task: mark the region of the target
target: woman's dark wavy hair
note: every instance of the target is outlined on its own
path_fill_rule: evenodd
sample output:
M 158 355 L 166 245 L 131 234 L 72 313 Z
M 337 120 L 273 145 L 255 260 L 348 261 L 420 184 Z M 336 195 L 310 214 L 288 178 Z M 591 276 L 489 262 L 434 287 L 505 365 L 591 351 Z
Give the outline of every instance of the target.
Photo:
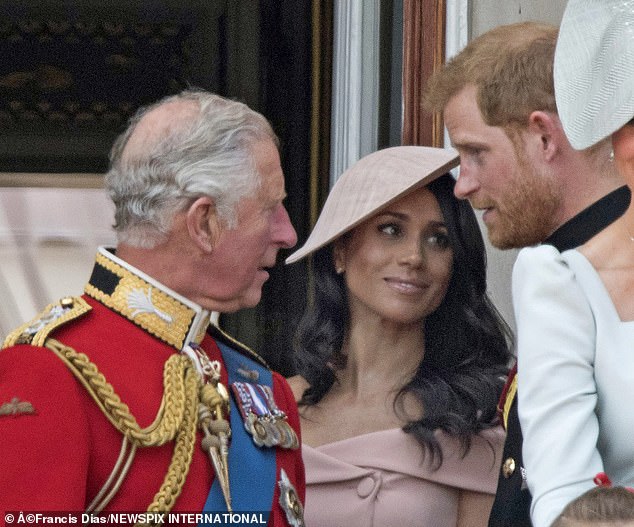
M 447 228 L 453 252 L 453 272 L 446 296 L 437 310 L 424 320 L 425 338 L 425 356 L 411 381 L 401 388 L 395 400 L 395 412 L 404 417 L 403 399 L 406 392 L 415 395 L 425 412 L 421 419 L 407 422 L 402 430 L 413 435 L 428 451 L 437 468 L 443 463 L 443 452 L 433 432 L 440 430 L 460 440 L 465 456 L 470 447 L 472 436 L 496 423 L 496 408 L 510 359 L 513 340 L 511 331 L 490 300 L 486 291 L 486 255 L 484 242 L 474 213 L 468 202 L 456 199 L 453 194 L 454 179 L 447 173 L 426 186 L 437 199 Z M 348 315 L 347 293 L 343 277 L 335 273 L 331 244 L 313 254 L 312 263 L 314 276 L 313 299 L 299 323 L 295 342 L 297 371 L 311 386 L 303 394 L 300 405 L 310 406 L 318 403 L 335 382 L 335 372 L 345 367 L 346 358 L 341 352 Z

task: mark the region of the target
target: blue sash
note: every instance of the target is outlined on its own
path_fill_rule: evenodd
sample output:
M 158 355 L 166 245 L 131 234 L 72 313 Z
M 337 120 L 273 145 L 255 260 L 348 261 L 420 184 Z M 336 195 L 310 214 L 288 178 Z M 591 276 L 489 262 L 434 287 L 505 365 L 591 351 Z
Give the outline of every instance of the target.
M 256 446 L 251 436 L 245 429 L 239 409 L 236 405 L 232 395 L 230 403 L 231 442 L 228 455 L 229 475 L 233 512 L 271 512 L 277 472 L 276 467 L 276 449 Z M 271 371 L 221 342 L 215 341 L 221 352 L 228 375 L 228 384 L 242 379 L 237 372 L 238 368 L 254 370 L 259 373 L 258 384 L 272 386 L 273 382 Z M 215 478 L 204 507 L 204 512 L 228 512 L 218 478 Z

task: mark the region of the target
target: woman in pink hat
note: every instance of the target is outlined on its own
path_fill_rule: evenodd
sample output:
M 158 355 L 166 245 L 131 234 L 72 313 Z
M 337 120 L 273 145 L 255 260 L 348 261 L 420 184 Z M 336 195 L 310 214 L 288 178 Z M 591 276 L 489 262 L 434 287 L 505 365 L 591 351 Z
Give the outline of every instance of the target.
M 562 252 L 548 245 L 521 250 L 513 270 L 513 296 L 518 332 L 518 410 L 524 438 L 523 451 L 528 484 L 532 497 L 531 517 L 534 527 L 548 527 L 568 503 L 594 487 L 596 474 L 605 473 L 615 486 L 634 486 L 634 413 L 631 409 L 634 391 L 634 207 L 631 203 L 623 216 L 578 248 Z M 555 54 L 554 73 L 556 102 L 564 130 L 572 146 L 581 151 L 611 140 L 613 148 L 611 160 L 630 189 L 634 189 L 634 13 L 634 0 L 570 0 L 564 12 Z
M 486 525 L 497 482 L 503 435 L 496 423 L 496 407 L 510 358 L 508 329 L 486 295 L 485 247 L 471 206 L 453 197 L 453 179 L 447 172 L 459 163 L 456 152 L 424 147 L 395 147 L 369 154 L 344 173 L 333 187 L 314 229 L 304 246 L 287 259 L 288 264 L 310 255 L 314 274 L 312 300 L 297 330 L 297 375 L 290 380 L 300 407 L 307 485 L 306 526 L 418 526 L 445 527 Z

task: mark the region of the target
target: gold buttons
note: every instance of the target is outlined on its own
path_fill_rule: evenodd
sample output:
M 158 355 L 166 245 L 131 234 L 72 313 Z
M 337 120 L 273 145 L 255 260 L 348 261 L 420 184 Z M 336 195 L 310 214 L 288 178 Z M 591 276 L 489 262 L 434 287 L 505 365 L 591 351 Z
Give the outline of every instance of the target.
M 72 308 L 74 304 L 74 298 L 72 297 L 65 297 L 60 300 L 61 307 L 66 308 Z
M 515 470 L 516 466 L 515 461 L 513 458 L 509 457 L 504 462 L 502 466 L 502 472 L 505 478 L 510 478 L 513 474 Z

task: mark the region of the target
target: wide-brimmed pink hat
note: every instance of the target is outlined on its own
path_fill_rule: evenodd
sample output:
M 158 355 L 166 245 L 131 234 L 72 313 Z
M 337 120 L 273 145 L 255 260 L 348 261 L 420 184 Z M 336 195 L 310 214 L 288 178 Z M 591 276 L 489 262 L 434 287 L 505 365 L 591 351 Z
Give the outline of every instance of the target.
M 287 264 L 295 262 L 328 244 L 400 198 L 432 181 L 458 165 L 459 161 L 458 153 L 451 149 L 416 146 L 400 146 L 380 150 L 366 156 L 358 161 L 342 174 L 331 190 L 315 226 L 305 244 L 286 259 Z

